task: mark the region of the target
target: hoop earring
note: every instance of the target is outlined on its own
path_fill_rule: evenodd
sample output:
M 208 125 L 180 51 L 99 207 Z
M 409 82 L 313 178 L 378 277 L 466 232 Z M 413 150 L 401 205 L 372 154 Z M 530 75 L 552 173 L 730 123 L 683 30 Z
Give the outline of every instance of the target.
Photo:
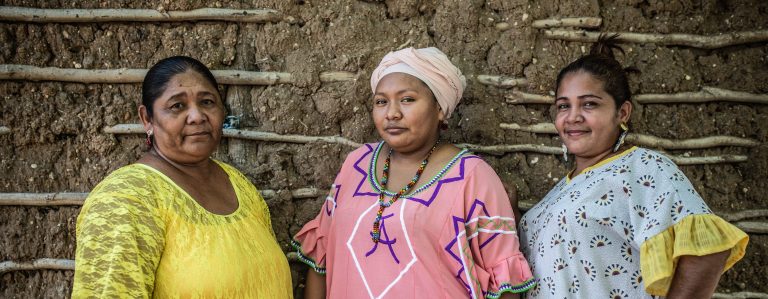
M 568 149 L 564 143 L 563 143 L 561 147 L 562 148 L 563 156 L 564 161 L 567 162 L 568 160 Z
M 613 148 L 613 152 L 617 152 L 620 147 L 622 146 L 629 131 L 629 130 L 626 124 L 621 122 L 620 127 L 623 131 L 620 135 L 616 143 Z
M 147 135 L 146 140 L 145 142 L 147 146 L 151 148 L 152 146 L 152 140 L 153 130 L 151 129 L 146 132 Z

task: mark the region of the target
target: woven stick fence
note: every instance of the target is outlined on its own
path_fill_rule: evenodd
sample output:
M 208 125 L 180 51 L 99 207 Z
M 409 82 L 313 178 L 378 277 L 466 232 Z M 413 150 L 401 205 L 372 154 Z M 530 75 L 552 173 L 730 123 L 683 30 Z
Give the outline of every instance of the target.
M 543 19 L 537 20 L 532 23 L 532 27 L 540 29 L 545 29 L 559 27 L 567 27 L 590 28 L 599 28 L 602 23 L 602 18 L 594 17 L 572 17 L 570 18 L 557 18 Z
M 627 141 L 631 143 L 643 146 L 656 148 L 673 149 L 677 150 L 682 149 L 701 149 L 727 146 L 750 147 L 760 146 L 760 142 L 751 139 L 729 136 L 712 136 L 700 138 L 676 140 L 667 139 L 649 135 L 630 133 L 627 137 Z M 539 123 L 526 126 L 513 123 L 501 123 L 500 127 L 505 129 L 529 132 L 543 134 L 558 134 L 553 123 Z
M 598 38 L 601 34 L 619 34 L 618 40 L 622 42 L 646 44 L 654 44 L 676 46 L 684 46 L 705 49 L 714 49 L 736 45 L 768 41 L 768 30 L 747 31 L 726 33 L 718 35 L 669 34 L 640 33 L 628 32 L 592 32 L 580 30 L 553 29 L 544 31 L 544 36 L 549 39 L 561 40 L 577 42 L 596 42 Z
M 276 23 L 284 20 L 281 12 L 270 9 L 237 9 L 203 8 L 186 11 L 168 11 L 149 9 L 46 9 L 22 7 L 2 6 L 0 10 L 0 21 L 46 23 L 73 23 L 96 22 L 169 22 L 192 21 L 218 21 L 264 23 Z
M 748 103 L 759 104 L 768 104 L 768 94 L 756 94 L 738 91 L 729 90 L 712 87 L 703 87 L 699 92 L 686 92 L 667 94 L 638 94 L 632 98 L 640 104 L 663 104 L 686 103 L 703 103 L 719 101 L 726 102 Z M 542 95 L 527 93 L 519 91 L 514 91 L 509 95 L 505 96 L 506 102 L 510 104 L 554 104 L 554 97 Z
M 129 83 L 141 83 L 148 69 L 78 69 L 47 67 L 39 67 L 26 65 L 0 64 L 0 80 L 52 81 L 87 83 L 112 83 L 116 84 Z M 292 84 L 295 80 L 292 74 L 283 72 L 257 72 L 234 70 L 211 70 L 219 84 L 238 85 L 259 85 Z M 319 76 L 320 81 L 326 83 L 330 82 L 351 81 L 355 79 L 356 74 L 348 72 L 337 71 L 321 72 Z

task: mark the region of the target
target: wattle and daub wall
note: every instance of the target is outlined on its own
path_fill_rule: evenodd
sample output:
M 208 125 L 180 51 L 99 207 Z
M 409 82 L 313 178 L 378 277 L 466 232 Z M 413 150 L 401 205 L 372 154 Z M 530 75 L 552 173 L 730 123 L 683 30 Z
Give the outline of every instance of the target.
M 263 191 L 272 212 L 274 229 L 285 252 L 289 252 L 288 238 L 317 213 L 345 155 L 355 148 L 346 141 L 360 143 L 378 140 L 370 119 L 369 75 L 383 55 L 397 48 L 435 46 L 445 51 L 469 78 L 469 85 L 444 137 L 452 142 L 470 144 L 495 168 L 506 185 L 516 185 L 523 209 L 538 200 L 568 169 L 556 152 L 560 142 L 545 124 L 552 122 L 552 106 L 535 102 L 550 100 L 557 70 L 584 53 L 598 32 L 624 32 L 627 40 L 622 44 L 625 54 L 617 56 L 624 65 L 639 70 L 630 75 L 635 107 L 630 125 L 636 142 L 667 153 L 676 159 L 713 210 L 750 232 L 751 241 L 745 259 L 724 275 L 718 293 L 767 292 L 768 239 L 766 226 L 768 157 L 768 32 L 768 2 L 759 0 L 597 1 L 427 1 L 413 0 L 369 1 L 164 1 L 153 6 L 142 1 L 17 1 L 0 2 L 0 179 L 0 297 L 66 297 L 71 291 L 76 219 L 83 196 L 111 171 L 136 160 L 144 150 L 141 130 L 119 124 L 138 124 L 141 72 L 163 57 L 182 55 L 195 56 L 214 70 L 238 70 L 257 79 L 220 79 L 230 114 L 239 117 L 239 130 L 267 132 L 254 139 L 225 138 L 215 156 L 238 167 Z M 133 16 L 137 11 L 120 12 L 118 21 L 96 19 L 77 22 L 47 19 L 49 14 L 69 9 L 149 9 L 161 13 L 162 19 Z M 236 14 L 224 20 L 162 20 L 180 12 L 200 8 L 216 8 L 245 10 L 272 9 L 261 22 L 245 21 L 246 14 Z M 292 261 L 295 289 L 300 293 L 305 267 Z M 11 7 L 47 8 L 24 19 L 25 12 Z M 581 18 L 571 25 L 542 19 Z M 56 200 L 34 199 L 61 191 Z M 343 136 L 319 141 L 303 136 Z

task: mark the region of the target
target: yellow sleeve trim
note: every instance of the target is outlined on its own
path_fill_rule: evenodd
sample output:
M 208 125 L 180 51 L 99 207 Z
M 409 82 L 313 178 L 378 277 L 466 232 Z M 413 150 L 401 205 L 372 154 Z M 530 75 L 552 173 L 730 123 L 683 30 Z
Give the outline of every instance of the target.
M 717 253 L 730 249 L 731 253 L 726 262 L 723 272 L 729 269 L 744 256 L 746 247 L 749 239 L 748 235 L 733 225 L 713 214 L 700 214 L 698 215 L 689 215 L 676 224 L 642 243 L 640 253 L 641 272 L 645 285 L 645 289 L 649 294 L 659 296 L 666 296 L 674 276 L 678 258 L 685 255 L 700 256 Z

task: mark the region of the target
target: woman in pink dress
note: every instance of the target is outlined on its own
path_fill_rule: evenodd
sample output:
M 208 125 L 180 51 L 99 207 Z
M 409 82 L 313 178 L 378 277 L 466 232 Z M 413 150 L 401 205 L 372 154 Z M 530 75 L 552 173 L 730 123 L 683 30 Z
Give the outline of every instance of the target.
M 348 155 L 317 217 L 306 224 L 296 235 L 292 243 L 302 260 L 309 265 L 305 294 L 307 298 L 514 298 L 534 285 L 528 264 L 520 251 L 512 205 L 516 207 L 516 199 L 510 200 L 499 178 L 490 166 L 479 157 L 440 139 L 440 132 L 461 98 L 466 82 L 459 69 L 452 64 L 445 54 L 435 48 L 414 49 L 409 48 L 387 54 L 372 75 L 372 119 L 383 142 L 364 145 Z

